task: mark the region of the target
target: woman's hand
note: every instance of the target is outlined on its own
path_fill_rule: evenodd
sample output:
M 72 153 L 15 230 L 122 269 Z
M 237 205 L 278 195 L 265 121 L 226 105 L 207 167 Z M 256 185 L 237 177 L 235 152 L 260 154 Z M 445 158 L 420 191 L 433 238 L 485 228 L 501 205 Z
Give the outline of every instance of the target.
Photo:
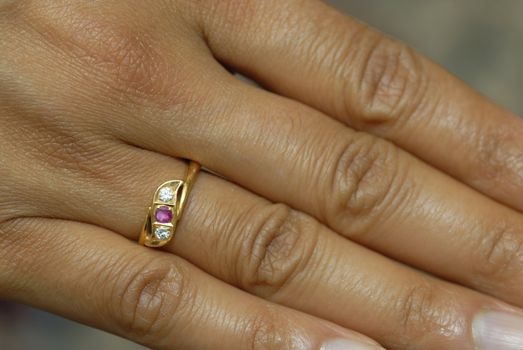
M 327 350 L 372 348 L 373 341 L 345 329 L 353 329 L 381 342 L 387 349 L 508 350 L 523 348 L 523 190 L 523 122 L 493 104 L 411 50 L 314 0 L 16 1 L 0 1 L 0 297 L 31 304 L 160 349 L 318 349 L 332 339 Z M 186 165 L 176 158 L 192 158 L 223 177 L 203 173 L 197 181 L 174 241 L 161 253 L 135 244 L 152 191 L 163 181 L 183 177 Z M 274 92 L 265 91 L 233 78 L 218 61 L 255 79 Z

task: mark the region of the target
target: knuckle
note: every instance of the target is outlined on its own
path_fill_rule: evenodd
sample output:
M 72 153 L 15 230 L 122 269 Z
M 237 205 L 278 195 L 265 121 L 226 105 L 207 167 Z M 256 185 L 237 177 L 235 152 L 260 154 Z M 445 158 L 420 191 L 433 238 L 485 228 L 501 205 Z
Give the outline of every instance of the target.
M 523 153 L 518 143 L 520 138 L 518 134 L 520 129 L 511 125 L 496 125 L 493 127 L 489 126 L 471 134 L 476 135 L 474 147 L 478 152 L 475 159 L 472 159 L 473 163 L 477 164 L 472 171 L 473 181 L 477 183 L 493 182 L 505 184 L 508 183 L 519 184 L 523 184 Z M 475 130 L 472 126 L 469 130 Z
M 510 228 L 509 224 L 500 224 L 499 226 L 491 230 L 488 235 L 482 238 L 479 245 L 477 257 L 479 257 L 478 263 L 473 265 L 477 268 L 476 275 L 481 279 L 480 283 L 494 288 L 499 285 L 500 282 L 507 286 L 512 283 L 517 284 L 521 283 L 520 279 L 514 278 L 520 275 L 521 267 L 523 260 L 523 241 L 520 235 Z
M 98 90 L 104 97 L 109 90 L 111 98 L 139 100 L 155 98 L 156 103 L 161 99 L 164 104 L 166 97 L 172 98 L 172 79 L 176 77 L 173 71 L 173 65 L 169 64 L 163 42 L 145 21 L 154 16 L 139 18 L 129 10 L 129 6 L 106 3 L 99 3 L 96 9 L 81 2 L 24 1 L 19 7 L 18 16 L 22 22 L 36 32 L 46 45 L 53 48 L 67 66 L 73 66 L 83 71 L 89 78 L 89 88 Z M 152 11 L 144 7 L 143 11 Z M 116 5 L 119 11 L 115 11 Z
M 424 284 L 419 284 L 405 289 L 398 299 L 395 305 L 398 311 L 400 328 L 410 341 L 416 344 L 425 344 L 425 335 L 432 335 L 436 333 L 449 335 L 454 334 L 457 326 L 464 322 L 459 313 L 459 308 L 456 304 L 455 298 L 449 293 L 439 289 L 428 282 Z
M 354 79 L 347 79 L 345 96 L 347 115 L 354 115 L 356 124 L 361 128 L 390 124 L 396 124 L 405 122 L 417 112 L 426 102 L 427 81 L 422 62 L 409 46 L 394 41 L 381 35 L 367 30 L 361 34 L 367 41 L 361 44 L 365 47 L 358 55 L 355 66 L 348 68 L 353 75 Z M 358 113 L 354 113 L 356 108 Z
M 238 262 L 240 266 L 240 283 L 246 290 L 253 290 L 266 297 L 274 297 L 279 293 L 283 291 L 286 286 L 302 272 L 310 259 L 318 236 L 317 221 L 293 210 L 282 204 L 268 206 L 258 213 L 258 220 L 252 231 L 249 247 L 242 252 Z
M 374 225 L 386 211 L 392 211 L 401 206 L 402 201 L 410 195 L 410 187 L 405 185 L 405 175 L 400 172 L 408 167 L 400 163 L 399 151 L 392 145 L 387 142 L 365 135 L 357 134 L 354 138 L 343 146 L 338 152 L 333 153 L 335 157 L 330 168 L 330 180 L 327 184 L 327 196 L 325 205 L 327 209 L 324 215 L 327 222 L 335 227 L 339 227 L 341 222 L 343 227 L 351 227 L 351 236 L 358 236 L 369 230 L 370 226 Z M 325 186 L 318 186 L 318 188 L 325 188 Z M 343 225 L 344 222 L 351 225 Z
M 295 325 L 289 325 L 290 321 L 282 316 L 281 311 L 278 311 L 269 306 L 262 309 L 258 309 L 255 315 L 247 324 L 247 342 L 249 350 L 276 350 L 280 349 L 285 350 L 302 348 L 299 345 L 301 339 Z
M 108 303 L 109 315 L 125 334 L 131 334 L 142 339 L 153 337 L 164 336 L 169 332 L 177 318 L 183 317 L 181 315 L 190 303 L 192 295 L 187 283 L 186 272 L 180 267 L 162 259 L 158 259 L 131 272 L 124 272 L 123 277 L 118 280 L 116 286 L 111 286 Z

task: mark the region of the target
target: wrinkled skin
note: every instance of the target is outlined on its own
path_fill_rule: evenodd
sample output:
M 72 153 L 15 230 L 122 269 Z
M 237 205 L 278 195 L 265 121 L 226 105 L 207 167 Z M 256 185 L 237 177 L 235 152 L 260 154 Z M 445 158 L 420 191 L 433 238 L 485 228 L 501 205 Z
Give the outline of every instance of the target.
M 523 313 L 523 123 L 410 49 L 315 0 L 5 1 L 0 2 L 0 297 L 32 305 L 105 330 L 157 349 L 318 349 L 331 339 L 344 338 L 371 348 L 379 342 L 389 350 L 473 350 L 489 350 L 474 328 L 483 312 Z M 135 244 L 153 191 L 165 180 L 183 178 L 187 164 L 181 158 L 197 160 L 210 170 L 199 175 L 175 238 L 162 252 Z M 230 74 L 224 65 L 259 82 L 266 90 L 248 84 Z

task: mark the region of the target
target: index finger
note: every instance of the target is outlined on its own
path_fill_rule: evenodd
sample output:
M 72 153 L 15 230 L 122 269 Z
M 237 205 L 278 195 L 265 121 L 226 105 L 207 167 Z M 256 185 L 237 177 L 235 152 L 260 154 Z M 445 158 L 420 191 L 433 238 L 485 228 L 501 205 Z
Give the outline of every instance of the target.
M 320 1 L 229 1 L 209 2 L 211 10 L 203 12 L 202 26 L 209 45 L 218 59 L 252 77 L 276 92 L 292 97 L 323 111 L 351 126 L 385 138 L 493 198 L 521 210 L 523 204 L 523 182 L 523 122 L 513 114 L 492 103 L 444 70 L 404 45 L 331 8 Z M 227 18 L 224 22 L 211 18 Z

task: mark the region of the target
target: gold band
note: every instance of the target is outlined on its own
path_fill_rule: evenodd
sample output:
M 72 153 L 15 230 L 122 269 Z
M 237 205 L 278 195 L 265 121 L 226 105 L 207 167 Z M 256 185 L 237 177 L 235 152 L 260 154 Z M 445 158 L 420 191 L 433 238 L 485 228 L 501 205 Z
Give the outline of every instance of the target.
M 181 217 L 194 182 L 201 168 L 200 164 L 194 161 L 190 161 L 184 181 L 180 180 L 174 180 L 168 181 L 159 186 L 154 195 L 152 205 L 148 208 L 144 224 L 142 228 L 138 244 L 150 247 L 161 247 L 167 244 L 174 236 L 177 225 Z

